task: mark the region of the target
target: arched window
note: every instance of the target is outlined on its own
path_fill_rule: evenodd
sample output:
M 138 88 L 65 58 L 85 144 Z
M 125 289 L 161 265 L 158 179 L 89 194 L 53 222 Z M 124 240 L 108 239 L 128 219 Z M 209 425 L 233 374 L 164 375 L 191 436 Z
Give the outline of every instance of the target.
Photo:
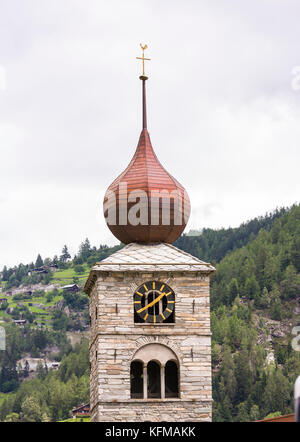
M 149 343 L 140 348 L 135 354 L 130 366 L 130 374 L 131 398 L 136 399 L 156 399 L 174 398 L 179 397 L 180 386 L 179 371 L 179 361 L 174 351 L 165 345 L 154 343 Z
M 179 396 L 178 379 L 178 367 L 175 361 L 168 361 L 165 366 L 165 397 L 168 398 L 174 398 Z
M 130 370 L 131 398 L 143 398 L 143 363 L 140 361 L 134 361 L 131 363 Z
M 147 366 L 147 394 L 148 398 L 161 398 L 161 368 L 159 364 L 158 363 L 154 361 L 150 361 Z

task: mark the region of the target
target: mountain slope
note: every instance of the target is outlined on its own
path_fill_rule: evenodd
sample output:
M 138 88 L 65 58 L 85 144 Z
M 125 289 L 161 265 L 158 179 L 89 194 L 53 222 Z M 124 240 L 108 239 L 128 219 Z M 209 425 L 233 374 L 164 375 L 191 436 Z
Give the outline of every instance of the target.
M 227 253 L 243 246 L 256 237 L 260 229 L 270 230 L 275 220 L 279 218 L 284 214 L 288 212 L 288 209 L 281 208 L 276 210 L 272 213 L 268 214 L 263 217 L 259 217 L 242 224 L 238 228 L 219 229 L 218 230 L 205 228 L 199 236 L 193 236 L 183 235 L 173 244 L 178 247 L 205 261 L 214 263 L 219 262 Z
M 178 247 L 205 260 L 215 262 L 218 270 L 211 283 L 211 307 L 214 421 L 246 421 L 260 419 L 271 413 L 287 413 L 293 410 L 293 384 L 300 371 L 300 355 L 292 347 L 292 328 L 299 321 L 300 307 L 300 206 L 294 206 L 288 210 L 284 209 L 244 224 L 236 229 L 205 230 L 199 237 L 182 237 L 175 243 Z M 73 369 L 78 363 L 71 358 L 74 351 L 67 343 L 65 332 L 68 324 L 63 316 L 57 313 L 56 323 L 61 328 L 58 332 L 50 328 L 38 332 L 33 322 L 27 329 L 28 342 L 26 348 L 21 345 L 15 358 L 12 352 L 5 353 L 0 362 L 1 368 L 0 383 L 2 374 L 7 375 L 16 384 L 6 384 L 8 401 L 1 396 L 0 417 L 3 421 L 17 409 L 17 419 L 22 419 L 22 407 L 28 408 L 28 404 L 23 402 L 32 395 L 31 382 L 18 378 L 15 362 L 25 351 L 32 352 L 36 341 L 40 343 L 40 355 L 46 350 L 45 343 L 57 339 L 52 333 L 60 333 L 59 358 L 69 357 L 68 370 L 60 369 L 58 376 L 61 382 L 68 383 Z M 79 286 L 83 284 L 89 266 L 94 262 L 109 255 L 122 246 L 93 248 L 85 241 L 75 259 L 61 264 L 62 270 L 53 274 L 52 281 L 70 282 L 78 278 Z M 44 404 L 37 420 L 42 418 L 43 414 L 53 420 L 68 418 L 68 406 L 77 399 L 67 387 L 56 383 L 56 388 L 66 391 L 62 405 L 55 401 L 55 411 L 52 402 L 40 397 L 39 401 Z M 60 299 L 74 312 L 77 308 L 79 314 L 87 308 L 76 304 L 76 296 L 68 298 L 59 293 Z M 48 392 L 52 373 L 46 375 L 40 372 L 39 389 Z M 9 325 L 8 331 L 14 344 L 14 325 Z M 88 356 L 86 351 L 84 355 L 88 364 Z M 82 398 L 88 394 L 85 388 Z M 68 403 L 68 394 L 72 400 Z

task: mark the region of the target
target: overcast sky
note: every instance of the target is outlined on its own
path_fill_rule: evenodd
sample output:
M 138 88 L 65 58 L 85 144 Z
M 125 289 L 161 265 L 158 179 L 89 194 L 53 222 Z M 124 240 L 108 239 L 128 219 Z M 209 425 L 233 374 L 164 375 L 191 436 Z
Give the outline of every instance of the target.
M 59 253 L 65 243 L 74 254 L 83 238 L 88 237 L 93 245 L 118 243 L 106 226 L 102 212 L 102 200 L 107 187 L 127 165 L 135 150 L 141 128 L 141 66 L 135 57 L 141 55 L 140 42 L 148 44 L 147 56 L 153 60 L 147 66 L 148 127 L 154 148 L 163 165 L 188 191 L 192 205 L 192 213 L 187 229 L 236 226 L 242 222 L 282 206 L 288 206 L 299 200 L 300 130 L 300 90 L 292 86 L 292 70 L 300 65 L 300 0 L 162 0 L 0 0 L 0 252 L 0 266 L 31 262 L 39 252 L 44 258 Z

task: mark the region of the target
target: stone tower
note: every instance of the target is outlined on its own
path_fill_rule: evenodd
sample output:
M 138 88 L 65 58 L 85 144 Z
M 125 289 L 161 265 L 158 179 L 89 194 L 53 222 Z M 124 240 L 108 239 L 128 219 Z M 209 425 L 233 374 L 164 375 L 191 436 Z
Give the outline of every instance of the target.
M 90 295 L 90 312 L 91 326 L 90 337 L 91 393 L 90 402 L 92 421 L 210 421 L 212 413 L 211 362 L 211 346 L 209 288 L 210 276 L 215 271 L 214 267 L 171 245 L 183 231 L 190 213 L 190 202 L 185 190 L 160 164 L 153 150 L 147 128 L 145 83 L 147 79 L 144 73 L 141 77 L 143 88 L 143 127 L 137 149 L 128 167 L 110 186 L 104 200 L 104 211 L 108 226 L 114 235 L 127 246 L 93 266 L 84 289 Z

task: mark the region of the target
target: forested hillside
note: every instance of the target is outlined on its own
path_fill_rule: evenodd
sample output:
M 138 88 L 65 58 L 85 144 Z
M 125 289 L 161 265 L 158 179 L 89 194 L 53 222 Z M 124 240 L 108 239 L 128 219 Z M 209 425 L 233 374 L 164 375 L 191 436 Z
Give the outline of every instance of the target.
M 229 244 L 234 251 L 228 253 L 224 252 L 225 257 L 217 265 L 217 271 L 211 283 L 211 306 L 213 376 L 214 421 L 245 421 L 263 418 L 270 413 L 287 413 L 293 411 L 293 385 L 296 378 L 300 373 L 300 355 L 291 346 L 293 324 L 300 323 L 300 206 L 294 206 L 288 211 L 281 211 L 260 220 L 261 228 L 256 236 L 251 231 L 251 222 L 232 232 L 232 236 L 226 231 L 211 233 L 212 254 L 207 253 L 206 257 L 209 261 L 214 259 L 218 250 L 222 250 L 222 240 L 218 249 L 217 237 L 224 236 L 224 244 Z M 245 237 L 250 240 L 243 247 L 237 248 L 235 241 L 239 244 Z M 195 247 L 202 242 L 192 237 L 188 239 Z M 187 252 L 193 252 L 186 246 Z
M 235 229 L 206 229 L 198 236 L 183 236 L 174 244 L 182 249 L 216 265 L 217 271 L 211 282 L 211 303 L 214 421 L 248 421 L 263 418 L 270 414 L 293 412 L 293 384 L 300 371 L 300 355 L 291 347 L 292 329 L 300 317 L 300 206 L 294 206 L 289 209 L 282 209 L 248 222 Z M 0 312 L 0 318 L 7 331 L 8 341 L 7 350 L 0 352 L 0 420 L 40 421 L 65 419 L 70 415 L 68 410 L 89 398 L 88 373 L 89 369 L 87 340 L 72 346 L 68 338 L 68 333 L 88 329 L 87 298 L 83 293 L 66 293 L 59 287 L 64 284 L 77 283 L 81 289 L 91 265 L 119 249 L 122 245 L 112 248 L 104 246 L 92 247 L 87 240 L 82 243 L 76 256 L 72 260 L 66 246 L 59 257 L 43 260 L 40 256 L 35 264 L 19 265 L 12 269 L 5 267 L 2 273 L 2 296 L 9 290 L 21 290 L 25 286 L 39 284 L 44 287 L 43 293 L 35 292 L 31 295 L 12 295 Z M 36 373 L 29 376 L 25 368 L 17 367 L 19 358 L 33 356 L 42 358 L 49 357 L 60 362 L 58 371 L 48 371 L 46 365 L 40 364 Z M 43 274 L 32 274 L 31 269 L 57 265 L 56 271 Z M 12 323 L 14 317 L 28 317 L 28 322 L 22 330 Z M 54 289 L 48 290 L 49 284 L 59 285 Z M 36 307 L 35 298 L 41 307 Z
M 202 231 L 201 235 L 197 236 L 191 236 L 184 234 L 174 243 L 175 246 L 196 256 L 203 260 L 214 264 L 218 262 L 228 253 L 243 246 L 256 237 L 256 236 L 261 229 L 269 231 L 271 228 L 275 219 L 279 218 L 288 210 L 283 208 L 282 208 L 264 216 L 256 218 L 243 224 L 237 228 L 220 229 L 216 230 L 207 228 Z
M 89 371 L 88 340 L 86 339 L 72 347 L 63 333 L 52 334 L 42 331 L 27 330 L 23 333 L 14 326 L 7 329 L 7 352 L 0 352 L 2 370 L 0 378 L 0 390 L 7 393 L 0 395 L 0 421 L 17 422 L 17 421 L 34 422 L 57 421 L 69 417 L 70 410 L 82 402 L 89 402 Z M 37 351 L 42 353 L 50 343 L 60 347 L 60 352 L 56 355 L 61 362 L 58 371 L 48 371 L 47 366 L 41 362 L 38 366 L 36 376 L 28 381 L 29 373 L 25 370 L 17 370 L 16 361 L 24 352 Z

